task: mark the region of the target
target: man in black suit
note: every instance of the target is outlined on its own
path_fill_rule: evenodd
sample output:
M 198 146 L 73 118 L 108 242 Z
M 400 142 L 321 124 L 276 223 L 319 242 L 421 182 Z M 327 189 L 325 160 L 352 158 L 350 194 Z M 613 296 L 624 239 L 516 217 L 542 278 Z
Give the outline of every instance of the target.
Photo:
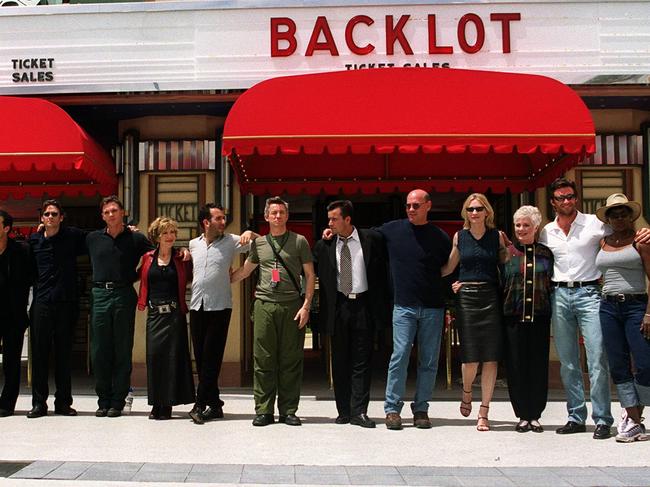
M 337 200 L 328 205 L 328 226 L 336 238 L 318 241 L 314 249 L 314 259 L 319 279 L 321 321 L 325 333 L 331 335 L 332 353 L 332 368 L 335 396 L 338 413 L 336 424 L 347 423 L 373 429 L 376 424 L 367 415 L 370 392 L 371 370 L 370 365 L 375 327 L 386 326 L 389 318 L 389 302 L 387 288 L 387 261 L 384 243 L 380 234 L 372 230 L 356 229 L 352 223 L 353 206 L 349 200 Z

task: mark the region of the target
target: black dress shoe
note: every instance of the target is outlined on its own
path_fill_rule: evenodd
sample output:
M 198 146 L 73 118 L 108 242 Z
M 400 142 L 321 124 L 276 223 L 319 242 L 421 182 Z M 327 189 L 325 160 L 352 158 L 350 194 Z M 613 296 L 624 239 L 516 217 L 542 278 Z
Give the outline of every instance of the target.
M 160 406 L 159 409 L 159 413 L 157 418 L 155 419 L 160 420 L 170 420 L 172 416 L 172 406 Z
M 111 418 L 120 417 L 122 413 L 122 411 L 116 408 L 111 408 L 113 407 L 109 408 L 106 414 L 106 416 Z
M 15 411 L 2 408 L 0 408 L 0 417 L 6 417 L 11 416 L 15 413 L 13 412 Z
M 204 408 L 199 405 L 195 405 L 189 413 L 188 413 L 194 424 L 204 424 L 204 420 L 202 415 L 203 409 Z
M 257 414 L 252 422 L 253 426 L 266 426 L 274 423 L 274 419 L 273 414 Z
M 522 420 L 516 425 L 515 430 L 516 432 L 523 433 L 527 432 L 531 430 L 531 424 L 526 420 Z
M 580 424 L 573 421 L 568 421 L 563 427 L 556 429 L 556 434 L 568 434 L 581 433 L 586 432 L 586 427 L 584 424 Z
M 95 415 L 97 417 L 106 417 L 108 412 L 108 408 L 101 408 L 101 407 L 96 410 Z
M 46 406 L 40 405 L 36 405 L 26 414 L 27 418 L 38 418 L 46 416 L 48 411 Z
M 302 424 L 301 420 L 294 414 L 290 414 L 286 415 L 280 415 L 279 418 L 279 422 L 287 425 L 294 426 L 301 426 Z
M 224 417 L 223 409 L 219 406 L 211 406 L 206 409 L 201 415 L 204 421 L 211 421 L 216 419 L 220 419 Z
M 366 428 L 375 428 L 377 424 L 366 415 L 368 414 L 358 414 L 360 415 L 350 416 L 350 424 L 360 426 Z
M 611 428 L 608 426 L 604 424 L 598 424 L 595 429 L 593 436 L 594 439 L 607 439 L 611 437 Z
M 159 407 L 157 406 L 153 406 L 151 411 L 147 419 L 154 420 L 158 419 L 159 415 Z
M 54 414 L 58 415 L 67 416 L 76 416 L 78 415 L 77 411 L 73 408 L 69 406 L 61 408 L 55 408 Z
M 339 415 L 335 420 L 335 424 L 346 424 L 350 423 L 350 416 L 344 415 Z

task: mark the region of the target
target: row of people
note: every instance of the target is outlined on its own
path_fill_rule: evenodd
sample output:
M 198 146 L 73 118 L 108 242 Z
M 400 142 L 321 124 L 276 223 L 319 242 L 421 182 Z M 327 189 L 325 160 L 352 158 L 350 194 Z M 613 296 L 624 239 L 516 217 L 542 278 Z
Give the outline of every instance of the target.
M 0 417 L 13 415 L 18 395 L 20 380 L 20 358 L 25 330 L 29 322 L 32 353 L 32 409 L 26 414 L 30 419 L 47 415 L 49 363 L 50 351 L 55 349 L 55 414 L 73 416 L 77 414 L 72 404 L 70 361 L 73 335 L 78 315 L 77 256 L 88 254 L 92 265 L 90 332 L 90 353 L 98 402 L 97 417 L 119 417 L 122 413 L 130 382 L 136 304 L 150 308 L 158 298 L 139 300 L 133 285 L 138 278 L 137 268 L 141 258 L 148 267 L 143 288 L 146 293 L 149 274 L 153 266 L 154 282 L 170 273 L 184 278 L 188 276 L 187 261 L 192 257 L 195 265 L 190 308 L 190 327 L 199 378 L 195 403 L 191 415 L 196 424 L 224 416 L 217 381 L 224 353 L 232 303 L 228 271 L 236 254 L 245 251 L 254 232 L 246 232 L 241 236 L 224 235 L 225 211 L 217 205 L 206 205 L 199 214 L 202 235 L 191 242 L 190 249 L 171 250 L 176 234 L 176 224 L 168 219 L 157 219 L 150 228 L 150 235 L 156 245 L 145 236 L 124 224 L 124 208 L 118 197 L 110 196 L 101 200 L 100 209 L 105 228 L 90 233 L 62 224 L 65 217 L 62 206 L 55 199 L 43 202 L 41 217 L 42 229 L 31 235 L 26 246 L 8 237 L 14 220 L 6 211 L 0 210 L 0 295 L 9 311 L 1 326 L 5 382 L 0 402 Z M 164 315 L 158 320 L 151 317 L 147 332 L 152 418 L 166 419 L 171 413 L 171 407 L 195 397 L 190 368 L 173 371 L 186 381 L 179 391 L 165 385 L 171 369 L 161 370 L 164 366 L 159 359 L 165 350 L 181 357 L 189 357 L 181 335 L 169 334 L 170 330 L 178 332 L 185 324 L 185 314 L 180 321 L 173 323 Z M 26 311 L 29 289 L 33 284 L 33 298 L 29 318 Z M 185 293 L 171 299 L 170 309 L 180 306 Z M 166 292 L 170 289 L 164 285 L 162 291 L 154 283 L 155 292 Z M 183 265 L 175 265 L 180 255 Z
M 546 374 L 548 362 L 548 320 L 554 315 L 556 344 L 562 335 L 556 328 L 570 317 L 566 311 L 552 313 L 563 288 L 579 295 L 594 286 L 597 306 L 601 306 L 595 280 L 557 280 L 576 267 L 566 261 L 574 257 L 569 246 L 584 254 L 608 232 L 603 225 L 593 225 L 586 233 L 584 221 L 592 218 L 576 211 L 575 184 L 560 179 L 552 185 L 552 202 L 558 217 L 541 232 L 549 247 L 537 244 L 533 240 L 541 219 L 537 210 L 527 206 L 515 213 L 515 231 L 522 247 L 512 246 L 493 226 L 493 211 L 483 195 L 470 195 L 462 211 L 466 228 L 454 236 L 453 246 L 444 232 L 426 222 L 431 200 L 423 190 L 414 190 L 407 196 L 406 219 L 387 223 L 372 231 L 358 231 L 352 224 L 352 205 L 346 201 L 335 202 L 328 208 L 329 230 L 325 237 L 337 234 L 337 239 L 320 241 L 313 252 L 321 283 L 321 312 L 328 331 L 333 337 L 333 372 L 338 413 L 336 422 L 375 427 L 367 415 L 372 327 L 386 322 L 387 287 L 386 252 L 393 282 L 393 354 L 389 365 L 385 406 L 387 428 L 400 429 L 408 359 L 417 332 L 419 359 L 415 398 L 411 406 L 416 427 L 431 427 L 427 412 L 435 379 L 444 308 L 441 276 L 461 262 L 458 310 L 461 333 L 464 393 L 460 409 L 463 416 L 471 413 L 471 386 L 479 363 L 483 363 L 481 404 L 477 429 L 489 430 L 487 418 L 504 331 L 508 342 L 509 385 L 515 413 L 521 418 L 517 431 L 542 431 L 538 421 L 546 401 Z M 300 425 L 297 412 L 302 368 L 302 343 L 313 291 L 314 274 L 307 240 L 287 230 L 288 204 L 279 198 L 268 199 L 264 213 L 272 231 L 266 238 L 255 240 L 248 260 L 232 277 L 233 283 L 245 277 L 259 264 L 261 270 L 256 292 L 254 341 L 256 426 L 272 423 L 276 393 L 281 422 Z M 557 433 L 583 432 L 587 408 L 574 408 L 575 388 L 582 385 L 569 374 L 575 356 L 559 353 L 562 364 L 562 378 L 568 393 L 569 422 Z M 174 223 L 157 219 L 151 236 L 160 242 L 158 253 L 150 252 L 148 273 L 160 279 L 172 261 L 170 244 L 163 253 L 160 227 L 173 245 Z M 142 295 L 140 306 L 149 307 L 152 344 L 157 339 L 153 329 L 169 329 L 169 317 L 159 316 L 174 303 L 180 309 L 181 300 L 148 296 Z M 629 431 L 640 431 L 647 370 L 637 366 L 637 379 L 623 381 L 637 393 L 636 403 L 628 408 Z M 507 326 L 503 328 L 496 290 L 496 267 L 507 260 L 505 312 Z M 599 411 L 610 404 L 594 404 L 595 438 L 608 437 L 613 418 Z M 172 399 L 151 399 L 153 417 L 169 417 Z M 581 314 L 572 324 L 586 329 L 589 335 L 599 335 Z M 196 422 L 202 422 L 205 405 L 198 399 L 191 415 Z M 213 214 L 201 220 L 205 233 L 196 241 L 207 240 Z M 222 417 L 221 404 L 210 404 L 207 416 Z M 230 289 L 225 272 L 219 272 L 220 282 L 230 300 Z M 118 281 L 99 281 L 105 290 L 121 289 Z M 246 250 L 237 237 L 226 236 L 234 249 Z M 207 211 L 222 215 L 220 242 L 226 222 L 222 210 L 214 208 Z M 193 280 L 192 335 L 195 339 L 193 311 L 205 311 L 202 304 L 195 310 Z M 600 351 L 587 344 L 587 354 L 603 356 L 601 338 Z M 299 274 L 306 275 L 305 296 L 301 297 Z M 583 276 L 589 273 L 588 259 L 581 255 Z M 155 390 L 156 381 L 150 365 L 150 382 Z M 565 243 L 554 246 L 549 234 Z M 229 268 L 233 253 L 222 262 Z M 556 346 L 572 348 L 570 341 Z M 525 274 L 530 263 L 535 273 Z M 202 360 L 196 359 L 200 377 Z M 554 228 L 562 228 L 565 239 Z M 211 248 L 208 241 L 200 249 Z M 216 377 L 208 382 L 216 387 Z

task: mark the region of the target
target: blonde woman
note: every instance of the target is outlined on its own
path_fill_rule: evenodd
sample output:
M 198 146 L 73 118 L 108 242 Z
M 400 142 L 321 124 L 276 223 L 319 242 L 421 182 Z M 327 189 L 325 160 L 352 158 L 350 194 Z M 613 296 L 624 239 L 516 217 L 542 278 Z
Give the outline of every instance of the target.
M 185 290 L 190 271 L 189 263 L 183 262 L 179 253 L 173 246 L 176 240 L 178 228 L 175 220 L 165 217 L 159 217 L 149 226 L 149 238 L 158 247 L 143 256 L 143 261 L 140 271 L 141 283 L 138 304 L 140 310 L 147 309 L 146 341 L 148 402 L 153 406 L 149 419 L 163 420 L 171 419 L 173 405 L 194 403 L 195 397 L 187 333 L 186 315 L 188 311 L 185 299 Z
M 494 227 L 494 212 L 486 197 L 479 193 L 473 193 L 466 200 L 461 211 L 465 227 L 454 235 L 452 249 L 447 263 L 442 269 L 442 275 L 448 275 L 460 264 L 460 288 L 457 295 L 456 318 L 460 330 L 463 392 L 460 408 L 461 414 L 466 417 L 471 414 L 472 385 L 476 376 L 479 364 L 482 364 L 481 382 L 482 400 L 478 415 L 477 431 L 489 431 L 488 413 L 496 379 L 498 360 L 502 357 L 503 331 L 503 323 L 501 306 L 498 289 L 498 264 L 507 261 L 506 241 L 504 235 Z

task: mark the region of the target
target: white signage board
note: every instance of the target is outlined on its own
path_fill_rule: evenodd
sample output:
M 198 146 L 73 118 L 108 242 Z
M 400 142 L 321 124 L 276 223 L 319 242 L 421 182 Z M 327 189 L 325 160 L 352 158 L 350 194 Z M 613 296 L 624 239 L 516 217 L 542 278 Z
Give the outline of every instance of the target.
M 355 5 L 309 4 L 268 7 L 265 1 L 254 8 L 241 2 L 173 2 L 0 8 L 0 94 L 27 94 L 245 89 L 264 79 L 278 76 L 350 69 L 389 69 L 393 66 L 420 66 L 434 69 L 457 68 L 543 74 L 568 84 L 650 83 L 650 1 L 614 1 L 453 3 L 435 2 L 431 4 L 364 2 Z

